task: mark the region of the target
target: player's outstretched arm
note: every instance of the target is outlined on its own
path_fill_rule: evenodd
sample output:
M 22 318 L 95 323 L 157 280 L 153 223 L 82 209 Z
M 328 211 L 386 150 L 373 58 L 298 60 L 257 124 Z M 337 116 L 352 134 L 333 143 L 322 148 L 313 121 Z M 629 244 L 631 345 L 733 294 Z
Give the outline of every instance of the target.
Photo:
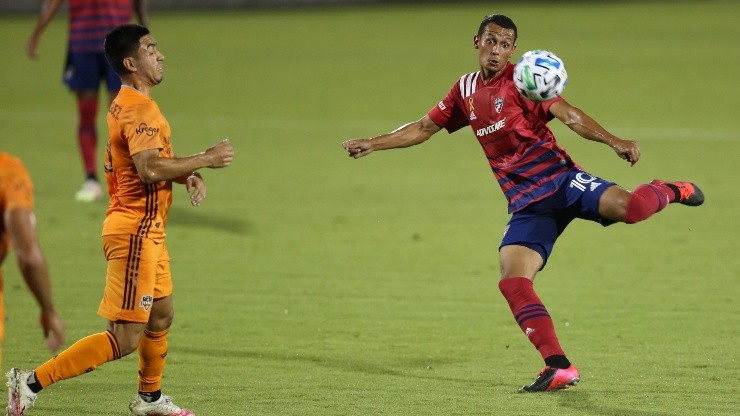
M 229 166 L 234 157 L 234 150 L 227 138 L 198 154 L 180 158 L 165 158 L 159 157 L 159 149 L 151 149 L 140 152 L 132 156 L 138 173 L 143 182 L 148 184 L 168 180 L 174 180 L 184 182 L 192 173 L 201 168 L 221 168 Z
M 612 148 L 618 156 L 634 165 L 640 159 L 640 151 L 636 142 L 631 140 L 624 140 L 617 137 L 610 133 L 600 125 L 592 118 L 581 110 L 569 104 L 563 99 L 552 104 L 549 111 L 557 118 L 571 129 L 582 137 L 590 140 L 606 144 Z
M 23 208 L 16 208 L 4 213 L 4 222 L 8 232 L 13 249 L 16 254 L 18 266 L 26 284 L 40 306 L 40 324 L 48 346 L 51 351 L 56 351 L 63 342 L 65 334 L 64 323 L 56 312 L 52 298 L 51 286 L 47 264 L 38 242 L 35 224 L 35 217 L 32 210 Z
M 61 6 L 62 0 L 44 0 L 42 5 L 37 23 L 27 44 L 27 55 L 32 58 L 37 58 L 37 49 L 40 42 L 41 36 L 44 30 L 58 12 Z
M 342 142 L 343 148 L 348 151 L 349 156 L 355 158 L 359 158 L 367 155 L 377 150 L 382 150 L 408 147 L 419 144 L 425 141 L 442 128 L 435 123 L 426 115 L 417 121 L 400 127 L 392 132 L 368 139 L 353 139 Z
M 148 9 L 149 11 L 149 0 L 133 0 L 133 9 L 136 16 L 139 22 L 143 26 L 148 26 L 149 16 Z

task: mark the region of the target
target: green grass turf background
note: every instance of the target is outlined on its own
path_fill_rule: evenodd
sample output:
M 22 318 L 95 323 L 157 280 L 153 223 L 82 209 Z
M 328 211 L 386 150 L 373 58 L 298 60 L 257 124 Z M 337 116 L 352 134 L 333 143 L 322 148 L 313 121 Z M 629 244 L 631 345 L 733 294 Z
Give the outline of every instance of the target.
M 227 136 L 237 153 L 230 169 L 204 172 L 210 196 L 202 207 L 192 208 L 183 189 L 176 190 L 167 236 L 176 283 L 176 312 L 164 382 L 165 392 L 203 415 L 735 415 L 740 413 L 740 341 L 737 162 L 740 149 L 737 130 L 739 49 L 736 24 L 740 3 L 728 1 L 695 2 L 513 3 L 208 13 L 153 13 L 150 26 L 166 58 L 165 80 L 153 93 L 172 126 L 175 150 L 181 155 L 195 153 Z M 519 26 L 517 58 L 528 49 L 549 48 L 565 60 L 570 78 L 564 96 L 619 136 L 639 140 L 643 159 L 632 169 L 605 146 L 582 140 L 556 121 L 551 124 L 560 142 L 587 170 L 630 188 L 655 178 L 692 180 L 702 185 L 708 201 L 699 210 L 673 205 L 644 224 L 603 228 L 593 223 L 575 222 L 561 238 L 546 269 L 538 276 L 537 289 L 553 316 L 563 347 L 581 371 L 582 383 L 574 391 L 536 396 L 514 393 L 541 369 L 540 357 L 517 328 L 498 289 L 497 248 L 507 217 L 505 201 L 470 130 L 439 134 L 420 147 L 374 154 L 358 161 L 346 157 L 339 144 L 347 138 L 373 136 L 419 118 L 444 95 L 461 74 L 478 69 L 472 37 L 482 17 L 492 11 L 510 15 Z M 105 326 L 95 314 L 104 280 L 105 267 L 99 235 L 106 204 L 78 204 L 71 198 L 83 179 L 74 135 L 76 112 L 73 98 L 60 83 L 67 23 L 61 16 L 46 30 L 36 62 L 25 57 L 24 48 L 36 16 L 0 16 L 0 148 L 21 156 L 34 176 L 40 238 L 51 268 L 56 299 L 69 331 L 66 345 Z M 45 390 L 30 415 L 124 415 L 136 389 L 136 354 Z M 21 282 L 12 254 L 4 266 L 7 316 L 3 366 L 33 367 L 48 358 L 37 327 L 37 308 Z M 105 138 L 104 107 L 101 103 L 100 134 Z

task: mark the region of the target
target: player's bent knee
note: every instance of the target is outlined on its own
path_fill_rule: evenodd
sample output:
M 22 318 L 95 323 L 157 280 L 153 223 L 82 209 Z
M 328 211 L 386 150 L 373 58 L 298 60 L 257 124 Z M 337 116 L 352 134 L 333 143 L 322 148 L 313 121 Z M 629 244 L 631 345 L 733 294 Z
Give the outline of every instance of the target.
M 143 335 L 143 326 L 141 332 L 127 332 L 119 334 L 115 334 L 118 345 L 119 350 L 122 357 L 126 356 L 137 350 L 140 342 Z
M 109 321 L 107 331 L 114 335 L 121 357 L 125 356 L 137 350 L 140 341 L 143 336 L 146 325 L 145 323 L 122 321 Z

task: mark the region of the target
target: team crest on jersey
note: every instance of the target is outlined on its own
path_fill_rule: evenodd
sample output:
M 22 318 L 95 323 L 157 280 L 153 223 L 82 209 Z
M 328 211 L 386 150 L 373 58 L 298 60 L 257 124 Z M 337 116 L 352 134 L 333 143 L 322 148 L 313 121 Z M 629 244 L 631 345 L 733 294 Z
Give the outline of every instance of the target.
M 476 120 L 476 116 L 474 112 L 474 102 L 472 97 L 470 97 L 468 98 L 469 104 L 469 120 Z
M 147 311 L 152 307 L 153 303 L 153 296 L 151 295 L 143 295 L 140 301 L 140 307 L 141 307 L 146 311 Z
M 497 113 L 501 113 L 504 101 L 503 97 L 498 97 L 494 99 L 494 107 Z

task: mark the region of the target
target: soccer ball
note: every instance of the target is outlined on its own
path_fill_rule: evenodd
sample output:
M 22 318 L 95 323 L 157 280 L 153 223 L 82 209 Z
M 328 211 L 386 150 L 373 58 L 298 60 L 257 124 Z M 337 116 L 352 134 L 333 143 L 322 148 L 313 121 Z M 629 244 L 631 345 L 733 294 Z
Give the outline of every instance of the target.
M 534 101 L 546 101 L 554 98 L 560 95 L 563 91 L 566 85 L 568 78 L 563 61 L 553 53 L 545 50 L 532 50 L 524 54 L 515 65 L 513 77 L 517 90 L 525 97 Z

